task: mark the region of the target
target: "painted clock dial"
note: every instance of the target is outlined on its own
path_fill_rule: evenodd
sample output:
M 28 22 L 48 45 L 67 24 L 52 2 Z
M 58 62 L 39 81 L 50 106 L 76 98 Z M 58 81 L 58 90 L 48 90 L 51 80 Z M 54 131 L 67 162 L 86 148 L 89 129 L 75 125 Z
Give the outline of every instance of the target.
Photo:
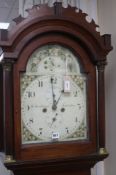
M 83 140 L 87 139 L 87 132 L 88 128 L 87 123 L 86 84 L 86 76 L 82 73 L 80 64 L 78 59 L 69 49 L 59 45 L 45 45 L 34 51 L 34 52 L 30 57 L 27 64 L 26 72 L 21 74 L 20 82 L 21 96 L 21 117 L 22 139 L 22 144 L 35 143 L 40 143 L 58 141 Z

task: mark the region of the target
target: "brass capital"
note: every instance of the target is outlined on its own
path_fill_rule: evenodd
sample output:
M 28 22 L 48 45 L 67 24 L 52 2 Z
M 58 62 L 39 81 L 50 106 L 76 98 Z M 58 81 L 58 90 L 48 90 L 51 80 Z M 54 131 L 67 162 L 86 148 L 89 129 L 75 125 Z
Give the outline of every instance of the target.
M 108 154 L 107 150 L 104 148 L 100 148 L 99 151 L 100 156 L 101 155 L 105 155 Z

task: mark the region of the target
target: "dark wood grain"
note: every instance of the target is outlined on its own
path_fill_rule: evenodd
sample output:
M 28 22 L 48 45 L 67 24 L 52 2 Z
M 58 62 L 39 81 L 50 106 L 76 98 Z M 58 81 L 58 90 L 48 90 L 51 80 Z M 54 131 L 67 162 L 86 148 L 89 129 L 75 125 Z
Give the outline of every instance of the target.
M 3 125 L 5 129 L 4 130 L 4 149 L 6 154 L 9 155 L 13 155 L 13 135 L 14 137 L 13 132 L 13 98 L 12 100 L 13 95 L 12 78 L 12 64 L 7 62 L 7 64 L 3 65 L 3 117 L 4 115 Z
M 14 173 L 18 175 L 24 175 L 27 173 L 30 175 L 40 175 L 40 174 L 44 175 L 48 174 L 48 175 L 52 174 L 59 175 L 69 174 L 74 175 L 78 174 L 79 175 L 90 175 L 90 168 L 94 166 L 96 162 L 101 161 L 105 158 L 107 157 L 107 155 L 93 154 L 94 155 L 85 156 L 81 156 L 77 158 L 72 158 L 66 159 L 68 158 L 52 160 L 48 161 L 36 161 L 38 160 L 32 161 L 19 161 L 15 163 L 6 164 L 6 165 L 9 169 L 13 170 Z

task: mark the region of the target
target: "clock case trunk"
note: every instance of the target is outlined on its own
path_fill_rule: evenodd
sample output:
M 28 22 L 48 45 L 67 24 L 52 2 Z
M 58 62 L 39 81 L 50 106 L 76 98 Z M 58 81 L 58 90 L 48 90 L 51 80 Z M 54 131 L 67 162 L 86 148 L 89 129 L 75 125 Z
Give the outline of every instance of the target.
M 34 174 L 54 174 L 58 175 L 67 174 L 90 175 L 90 170 L 97 162 L 102 160 L 108 156 L 108 154 L 105 148 L 105 103 L 104 70 L 106 63 L 106 55 L 112 50 L 111 41 L 111 36 L 107 34 L 101 36 L 99 32 L 96 31 L 96 27 L 98 27 L 92 19 L 91 23 L 86 21 L 86 14 L 81 11 L 75 12 L 76 9 L 71 7 L 65 8 L 62 7 L 61 3 L 55 3 L 53 8 L 51 8 L 46 5 L 36 6 L 28 10 L 28 17 L 25 19 L 20 16 L 13 20 L 17 23 L 13 30 L 9 31 L 5 30 L 0 30 L 0 45 L 4 53 L 4 57 L 0 65 L 0 92 L 1 96 L 0 105 L 0 117 L 1 121 L 0 126 L 0 150 L 6 153 L 6 165 L 9 169 L 13 170 L 15 175 Z M 46 44 L 58 44 L 71 49 L 74 54 L 79 56 L 81 63 L 88 78 L 88 99 L 87 97 L 88 105 L 88 123 L 89 129 L 88 136 L 88 140 L 84 141 L 49 144 L 21 146 L 21 134 L 20 89 L 20 72 L 24 72 L 29 57 L 34 50 Z

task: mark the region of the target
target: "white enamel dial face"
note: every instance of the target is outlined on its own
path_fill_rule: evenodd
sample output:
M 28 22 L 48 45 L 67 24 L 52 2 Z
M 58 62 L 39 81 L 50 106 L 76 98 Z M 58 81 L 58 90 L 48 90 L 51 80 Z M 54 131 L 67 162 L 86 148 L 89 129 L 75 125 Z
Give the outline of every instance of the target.
M 76 67 L 74 62 L 73 64 L 74 56 L 67 49 L 58 45 L 52 45 L 40 48 L 30 59 L 28 63 L 26 73 L 22 74 L 21 79 L 21 103 L 22 135 L 22 144 L 35 143 L 47 142 L 58 141 L 66 141 L 87 139 L 87 135 L 86 100 L 86 78 L 80 73 L 79 66 L 78 62 Z M 43 56 L 44 53 L 44 59 L 37 58 L 41 55 Z M 38 64 L 35 65 L 33 64 L 38 61 Z

